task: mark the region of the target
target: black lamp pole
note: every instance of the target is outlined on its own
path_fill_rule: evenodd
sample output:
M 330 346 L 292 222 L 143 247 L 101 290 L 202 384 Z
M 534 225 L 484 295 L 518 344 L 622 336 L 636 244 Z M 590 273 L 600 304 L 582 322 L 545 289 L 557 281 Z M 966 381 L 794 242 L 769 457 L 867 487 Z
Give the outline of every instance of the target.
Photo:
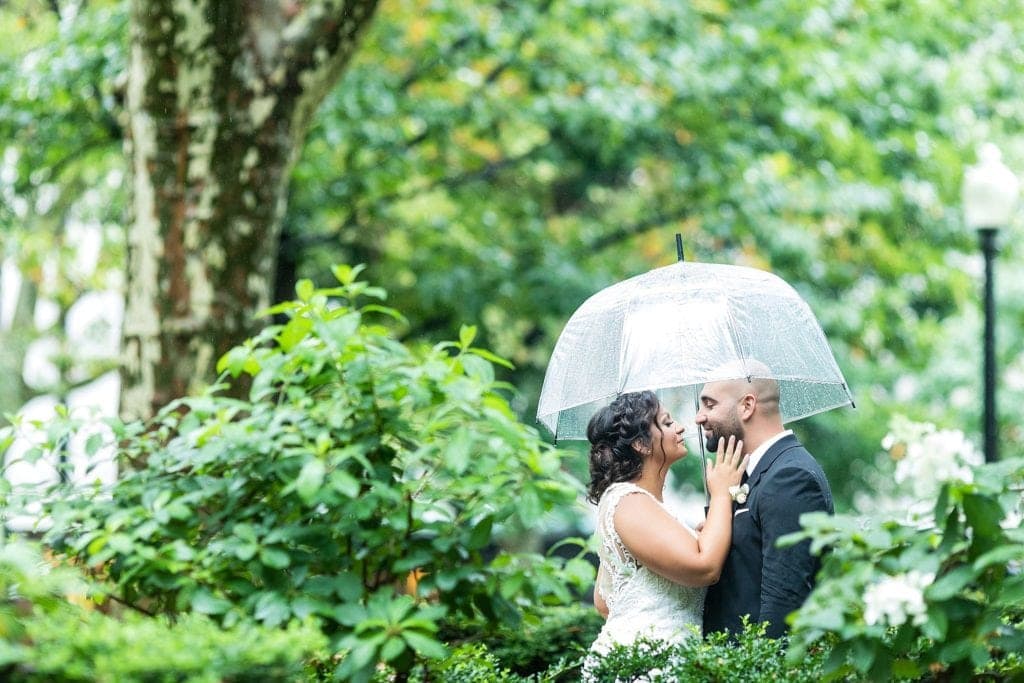
M 995 259 L 998 252 L 997 238 L 1000 226 L 1006 226 L 1011 219 L 1019 195 L 1020 181 L 1008 167 L 1002 163 L 1000 150 L 992 142 L 980 145 L 977 164 L 965 168 L 962 195 L 966 225 L 977 229 L 985 264 L 984 315 L 984 363 L 983 374 L 984 406 L 983 425 L 984 453 L 987 463 L 998 460 L 996 392 L 995 317 L 994 277 Z
M 996 242 L 998 229 L 994 227 L 983 227 L 978 229 L 979 239 L 985 262 L 984 311 L 984 412 L 983 421 L 984 443 L 984 454 L 987 462 L 995 462 L 998 458 L 996 398 L 995 320 L 994 281 L 994 260 L 998 250 Z

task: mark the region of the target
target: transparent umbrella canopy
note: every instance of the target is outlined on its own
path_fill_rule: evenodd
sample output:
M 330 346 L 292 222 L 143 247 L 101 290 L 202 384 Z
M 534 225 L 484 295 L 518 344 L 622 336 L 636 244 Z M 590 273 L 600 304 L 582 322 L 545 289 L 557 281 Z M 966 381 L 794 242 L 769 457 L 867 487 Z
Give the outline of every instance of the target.
M 807 304 L 791 286 L 771 273 L 747 267 L 679 261 L 607 287 L 584 302 L 568 321 L 556 344 L 548 366 L 538 406 L 538 419 L 558 439 L 586 439 L 586 426 L 591 416 L 621 393 L 653 389 L 679 419 L 693 418 L 701 385 L 711 381 L 769 376 L 779 382 L 783 422 L 790 422 L 854 402 L 820 325 Z

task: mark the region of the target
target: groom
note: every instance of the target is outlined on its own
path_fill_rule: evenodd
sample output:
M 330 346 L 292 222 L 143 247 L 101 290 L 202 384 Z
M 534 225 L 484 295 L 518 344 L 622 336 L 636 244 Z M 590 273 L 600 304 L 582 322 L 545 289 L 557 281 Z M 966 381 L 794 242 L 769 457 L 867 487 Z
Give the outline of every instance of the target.
M 696 422 L 704 428 L 708 450 L 716 451 L 719 438 L 735 435 L 750 453 L 745 481 L 749 491 L 745 502 L 735 502 L 732 542 L 719 582 L 709 588 L 705 602 L 704 633 L 727 630 L 735 635 L 742 631 L 741 617 L 749 615 L 751 623 L 767 622 L 767 636 L 780 637 L 787 633 L 786 615 L 800 607 L 812 589 L 820 562 L 809 554 L 809 540 L 782 549 L 775 546 L 781 536 L 800 530 L 799 519 L 803 513 L 817 511 L 834 512 L 831 491 L 821 467 L 790 431 L 782 427 L 779 386 L 775 380 L 749 376 L 741 379 L 708 383 L 702 389 Z M 756 362 L 746 362 L 746 373 L 771 375 L 766 366 Z

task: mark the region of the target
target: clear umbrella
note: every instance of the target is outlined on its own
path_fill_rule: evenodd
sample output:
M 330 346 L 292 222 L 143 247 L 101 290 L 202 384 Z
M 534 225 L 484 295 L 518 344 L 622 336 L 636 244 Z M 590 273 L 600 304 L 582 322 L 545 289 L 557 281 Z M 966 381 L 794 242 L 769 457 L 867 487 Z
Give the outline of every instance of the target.
M 546 372 L 538 407 L 538 420 L 559 439 L 584 439 L 589 417 L 620 393 L 653 389 L 681 420 L 695 415 L 699 387 L 708 381 L 769 376 L 779 382 L 782 418 L 786 423 L 854 402 L 822 330 L 808 305 L 790 285 L 771 273 L 741 266 L 680 262 L 629 279 L 602 290 L 583 303 L 567 323 L 556 344 Z

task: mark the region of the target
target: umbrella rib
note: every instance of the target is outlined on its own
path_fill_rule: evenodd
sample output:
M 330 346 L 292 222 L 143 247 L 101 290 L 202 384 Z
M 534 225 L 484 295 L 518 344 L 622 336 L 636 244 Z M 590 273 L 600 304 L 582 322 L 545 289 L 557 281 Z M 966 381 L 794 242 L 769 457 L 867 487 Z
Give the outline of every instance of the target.
M 736 349 L 737 355 L 744 365 L 744 371 L 748 372 L 746 361 L 749 360 L 749 354 L 742 348 L 731 307 L 728 303 L 729 296 L 726 296 L 727 305 L 725 307 L 727 327 L 732 338 L 733 345 Z M 746 377 L 747 381 L 751 379 L 748 373 Z

